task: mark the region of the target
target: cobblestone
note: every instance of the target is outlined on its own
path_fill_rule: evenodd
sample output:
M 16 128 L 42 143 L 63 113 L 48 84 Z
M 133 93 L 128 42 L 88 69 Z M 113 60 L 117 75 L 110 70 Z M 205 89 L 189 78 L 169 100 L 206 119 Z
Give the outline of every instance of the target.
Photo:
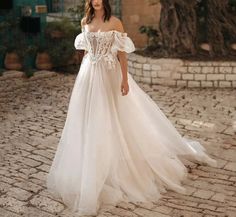
M 26 78 L 23 73 L 15 71 L 7 71 L 0 78 L 0 161 L 0 217 L 32 217 L 51 217 L 55 216 L 66 217 L 75 217 L 62 202 L 53 198 L 46 189 L 45 177 L 49 170 L 64 124 L 67 112 L 70 95 L 76 75 L 42 71 L 37 72 L 32 78 Z M 150 86 L 144 83 L 139 83 L 140 87 L 154 100 L 182 135 L 196 139 L 201 142 L 211 156 L 216 159 L 218 164 L 215 168 L 184 160 L 184 164 L 189 168 L 188 179 L 182 183 L 188 189 L 184 195 L 168 190 L 159 201 L 149 203 L 120 203 L 116 206 L 106 206 L 101 208 L 98 217 L 204 217 L 226 216 L 234 217 L 236 212 L 236 90 L 229 88 L 193 88 L 189 89 L 182 87 L 165 87 L 157 84 Z M 149 66 L 145 65 L 145 69 L 149 70 Z

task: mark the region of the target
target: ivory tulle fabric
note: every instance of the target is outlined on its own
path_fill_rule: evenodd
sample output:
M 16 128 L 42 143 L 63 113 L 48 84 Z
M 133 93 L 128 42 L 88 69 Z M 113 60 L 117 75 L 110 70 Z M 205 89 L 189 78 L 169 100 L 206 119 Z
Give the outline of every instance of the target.
M 133 202 L 142 201 L 157 201 L 168 188 L 180 193 L 184 193 L 185 189 L 180 183 L 187 175 L 187 169 L 181 161 L 180 156 L 206 163 L 212 166 L 216 166 L 216 161 L 208 156 L 205 149 L 199 142 L 182 137 L 153 100 L 137 84 L 128 71 L 129 94 L 122 97 L 120 87 L 122 76 L 120 64 L 117 57 L 117 50 L 129 53 L 135 50 L 134 44 L 127 34 L 116 31 L 100 32 L 90 32 L 84 31 L 76 37 L 74 45 L 76 49 L 83 49 L 88 52 L 84 57 L 72 91 L 66 120 L 58 146 L 47 179 L 47 188 L 54 196 L 59 198 L 79 216 L 84 215 L 96 215 L 103 204 L 116 204 L 121 201 Z

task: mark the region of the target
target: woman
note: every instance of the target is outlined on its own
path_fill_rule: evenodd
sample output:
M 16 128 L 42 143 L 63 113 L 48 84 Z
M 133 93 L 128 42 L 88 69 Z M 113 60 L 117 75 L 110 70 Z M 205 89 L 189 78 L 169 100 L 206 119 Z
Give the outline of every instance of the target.
M 99 208 L 103 204 L 116 204 L 121 201 L 157 201 L 168 188 L 180 193 L 185 192 L 185 188 L 181 185 L 181 181 L 187 176 L 187 169 L 178 157 L 182 156 L 191 160 L 200 161 L 215 166 L 216 162 L 207 155 L 204 148 L 199 142 L 183 138 L 155 103 L 137 84 L 127 70 L 127 63 L 126 54 L 135 51 L 134 44 L 124 31 L 121 21 L 112 15 L 108 0 L 87 0 L 85 18 L 81 21 L 82 31 L 75 39 L 75 48 L 85 50 L 85 54 L 71 94 L 67 117 L 61 137 L 47 180 L 48 190 L 57 197 L 62 199 L 64 203 L 80 215 L 96 215 Z

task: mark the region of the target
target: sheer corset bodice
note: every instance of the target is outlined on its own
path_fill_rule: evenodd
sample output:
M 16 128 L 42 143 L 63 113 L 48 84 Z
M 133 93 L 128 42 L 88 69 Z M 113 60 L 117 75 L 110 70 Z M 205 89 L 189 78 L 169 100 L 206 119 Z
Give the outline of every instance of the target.
M 117 51 L 124 51 L 128 53 L 133 52 L 135 49 L 134 45 L 132 41 L 127 35 L 127 33 L 117 32 L 119 31 L 114 30 L 103 32 L 90 32 L 82 30 L 84 31 L 78 35 L 75 40 L 74 44 L 76 49 L 86 50 L 87 52 L 86 56 L 88 55 L 90 59 L 92 64 L 98 63 L 102 59 L 106 61 L 107 64 L 108 62 L 108 67 L 110 67 L 114 66 L 114 64 L 117 58 Z

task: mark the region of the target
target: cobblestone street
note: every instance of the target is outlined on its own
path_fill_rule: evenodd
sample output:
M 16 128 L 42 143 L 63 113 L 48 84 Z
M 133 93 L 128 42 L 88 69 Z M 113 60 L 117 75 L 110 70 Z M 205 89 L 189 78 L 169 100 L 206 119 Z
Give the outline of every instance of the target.
M 41 71 L 37 72 L 32 78 L 25 78 L 21 72 L 9 71 L 0 77 L 0 147 L 0 217 L 16 217 L 20 216 L 29 217 L 73 217 L 62 202 L 53 199 L 46 189 L 45 179 L 53 159 L 65 120 L 71 91 L 75 80 L 76 74 L 65 75 L 60 73 Z M 188 178 L 183 184 L 188 190 L 186 194 L 181 194 L 170 191 L 163 195 L 162 199 L 154 203 L 120 203 L 115 207 L 109 206 L 103 207 L 99 213 L 98 217 L 198 217 L 202 216 L 206 217 L 221 216 L 236 217 L 236 89 L 226 88 L 173 88 L 156 85 L 151 87 L 140 83 L 139 85 L 151 96 L 182 135 L 200 141 L 211 157 L 217 159 L 218 167 L 211 167 L 186 161 L 184 162 L 189 170 Z

